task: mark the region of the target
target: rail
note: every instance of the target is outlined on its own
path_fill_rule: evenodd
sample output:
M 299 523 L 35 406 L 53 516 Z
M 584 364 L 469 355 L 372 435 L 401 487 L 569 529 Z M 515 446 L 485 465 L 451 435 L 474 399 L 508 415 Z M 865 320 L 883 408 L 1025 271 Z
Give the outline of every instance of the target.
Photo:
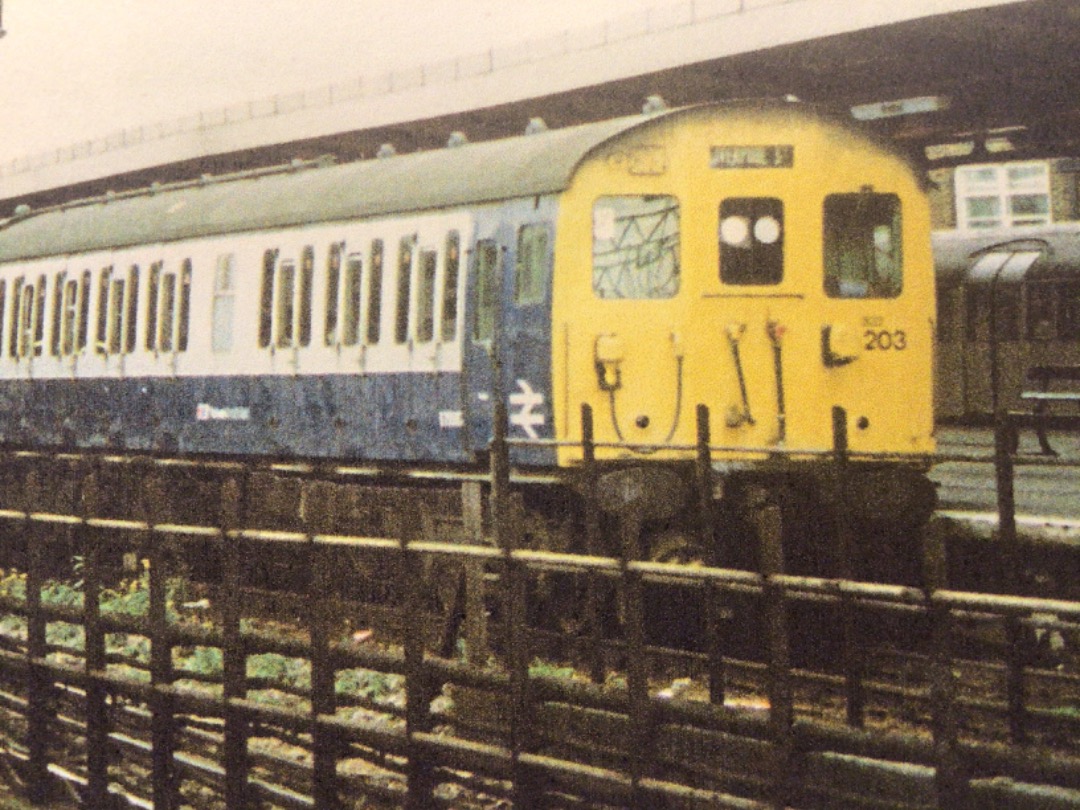
M 1034 633 L 1080 631 L 1080 602 L 1003 593 L 971 593 L 948 588 L 942 544 L 926 536 L 924 588 L 785 574 L 778 536 L 762 519 L 759 571 L 657 563 L 634 557 L 642 519 L 632 511 L 619 517 L 620 555 L 601 553 L 594 516 L 588 519 L 586 556 L 525 548 L 504 435 L 496 435 L 492 450 L 490 542 L 446 542 L 414 514 L 404 513 L 386 535 L 358 536 L 316 530 L 311 517 L 331 509 L 332 483 L 303 478 L 297 529 L 251 525 L 255 494 L 250 471 L 236 464 L 215 467 L 221 500 L 213 523 L 177 523 L 164 510 L 168 467 L 146 460 L 137 466 L 137 515 L 116 515 L 108 502 L 108 473 L 100 459 L 71 456 L 51 473 L 28 454 L 8 459 L 21 485 L 0 504 L 0 549 L 19 564 L 0 578 L 0 720 L 11 762 L 34 803 L 45 803 L 58 778 L 72 785 L 84 806 L 101 808 L 117 794 L 164 809 L 182 804 L 338 808 L 352 799 L 376 806 L 432 807 L 506 802 L 531 809 L 551 799 L 641 807 L 883 807 L 1080 806 L 1079 714 L 1080 677 L 1039 664 L 1031 652 Z M 468 599 L 469 571 L 487 590 L 492 658 L 458 646 L 475 638 L 431 606 L 430 571 L 450 571 L 451 606 Z M 701 646 L 675 649 L 653 625 L 656 594 L 669 602 L 691 594 L 701 612 Z M 543 594 L 557 583 L 580 610 L 584 625 L 572 637 L 545 627 L 535 614 Z M 703 533 L 712 529 L 708 410 L 699 408 L 696 478 Z M 799 661 L 801 636 L 824 623 L 837 639 L 831 666 L 809 667 Z M 268 587 L 251 572 L 271 552 L 286 555 L 295 575 L 289 587 Z M 897 625 L 916 633 L 917 646 L 898 663 L 870 642 Z M 741 655 L 725 611 L 754 617 L 751 633 L 765 639 L 759 655 Z M 364 564 L 378 593 L 353 593 L 341 572 Z M 567 673 L 540 656 L 553 648 L 574 649 L 582 670 Z M 118 582 L 112 561 L 127 553 L 144 562 L 138 574 Z M 965 653 L 969 633 L 992 639 L 990 661 Z M 57 561 L 75 557 L 77 588 L 56 577 Z M 261 620 L 260 603 L 297 616 L 289 625 Z M 674 673 L 688 675 L 699 694 L 663 688 Z M 837 462 L 845 459 L 842 414 L 837 414 Z M 1002 542 L 1009 549 L 1008 503 L 1003 489 Z M 191 569 L 208 563 L 213 576 L 200 586 Z M 377 644 L 357 625 L 381 627 Z M 79 475 L 59 475 L 68 463 Z
M 656 6 L 587 28 L 566 30 L 555 35 L 479 52 L 287 94 L 276 94 L 257 100 L 204 111 L 171 120 L 119 130 L 104 136 L 0 163 L 0 179 L 177 136 L 220 128 L 240 123 L 355 102 L 364 98 L 376 98 L 428 86 L 447 85 L 568 54 L 581 52 L 669 30 L 691 26 L 718 18 L 749 13 L 760 8 L 791 3 L 799 0 L 688 0 L 676 4 Z

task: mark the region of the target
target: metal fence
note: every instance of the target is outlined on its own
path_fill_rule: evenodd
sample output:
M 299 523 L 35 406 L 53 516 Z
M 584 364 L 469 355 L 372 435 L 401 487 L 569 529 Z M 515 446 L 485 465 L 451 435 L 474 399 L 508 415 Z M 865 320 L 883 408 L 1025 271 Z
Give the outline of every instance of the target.
M 508 801 L 517 807 L 1080 807 L 1078 676 L 1035 659 L 1031 639 L 1046 631 L 1077 633 L 1078 602 L 949 590 L 941 543 L 928 534 L 925 551 L 926 585 L 922 588 L 784 574 L 778 534 L 762 522 L 759 572 L 636 560 L 639 515 L 619 516 L 622 556 L 564 554 L 525 548 L 504 435 L 493 443 L 488 529 L 474 499 L 463 497 L 457 543 L 415 511 L 402 513 L 381 537 L 316 531 L 315 516 L 332 511 L 336 482 L 300 477 L 298 526 L 284 530 L 250 522 L 260 494 L 249 468 L 220 464 L 203 473 L 220 497 L 213 523 L 173 523 L 165 507 L 173 462 L 137 459 L 130 480 L 139 482 L 134 515 L 113 511 L 106 458 L 9 456 L 4 463 L 13 486 L 0 513 L 0 545 L 11 568 L 0 577 L 0 721 L 10 762 L 34 802 L 45 803 L 58 778 L 73 786 L 84 806 L 101 809 L 114 803 L 219 807 L 485 807 Z M 654 626 L 659 601 L 669 606 L 688 595 L 701 624 L 697 642 L 674 649 Z M 713 486 L 707 411 L 700 408 L 697 477 L 702 532 L 711 532 Z M 556 584 L 563 600 L 576 600 L 581 623 L 571 635 L 546 626 L 537 608 L 549 604 Z M 792 653 L 808 633 L 830 645 L 829 661 L 811 667 Z M 288 583 L 269 586 L 251 570 L 273 554 L 286 561 Z M 762 641 L 746 654 L 733 638 L 741 621 Z M 362 569 L 374 590 L 352 591 L 344 571 Z M 470 603 L 489 614 L 486 629 L 466 628 Z M 905 642 L 887 654 L 874 642 L 896 628 Z M 126 554 L 141 562 L 136 573 L 118 573 L 115 562 Z M 452 585 L 438 610 L 431 597 L 440 582 Z M 596 532 L 599 518 L 591 506 L 585 532 Z M 585 432 L 586 477 L 595 451 Z M 847 459 L 839 430 L 836 463 Z M 365 638 L 368 626 L 379 626 L 378 642 Z M 972 637 L 987 640 L 978 654 L 971 652 Z M 578 665 L 559 665 L 554 649 Z M 58 573 L 74 559 L 71 580 Z

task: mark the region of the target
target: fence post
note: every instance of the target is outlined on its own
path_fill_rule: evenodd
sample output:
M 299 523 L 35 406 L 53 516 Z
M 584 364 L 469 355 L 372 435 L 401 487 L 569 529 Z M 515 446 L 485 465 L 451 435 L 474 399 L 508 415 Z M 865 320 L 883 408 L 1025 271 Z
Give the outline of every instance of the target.
M 46 638 L 47 619 L 42 609 L 42 589 L 45 573 L 45 530 L 34 523 L 32 517 L 35 505 L 40 503 L 42 489 L 39 472 L 32 469 L 26 473 L 23 486 L 24 509 L 26 521 L 24 525 L 27 546 L 26 609 L 27 615 L 28 703 L 27 710 L 28 790 L 30 803 L 43 806 L 49 800 L 49 783 L 48 760 L 51 731 L 49 723 L 52 688 L 48 672 L 42 665 L 47 653 Z
M 247 697 L 246 656 L 241 630 L 244 541 L 238 536 L 230 536 L 242 527 L 251 483 L 246 470 L 239 477 L 229 476 L 222 486 L 222 529 L 220 550 L 222 561 L 221 602 L 223 646 L 223 696 L 224 734 L 223 751 L 225 804 L 229 810 L 245 807 L 247 803 L 249 762 L 247 748 L 248 724 L 242 709 L 232 703 Z
M 1018 575 L 1022 565 L 1017 532 L 1015 506 L 1015 471 L 1012 455 L 1015 431 L 1006 412 L 998 412 L 995 423 L 995 474 L 999 523 L 998 538 L 1001 567 L 999 575 L 1000 586 L 1005 593 L 1017 595 L 1020 591 Z M 1017 745 L 1028 741 L 1026 700 L 1026 687 L 1024 671 L 1029 649 L 1029 631 L 1022 625 L 1020 617 L 1010 614 L 1004 618 L 1004 628 L 1008 642 L 1006 690 L 1011 741 Z
M 706 405 L 700 403 L 697 407 L 697 433 L 696 482 L 699 517 L 699 543 L 705 554 L 707 566 L 720 566 L 720 562 L 715 536 L 715 513 L 713 501 L 714 483 L 710 445 L 711 441 L 710 412 Z M 726 676 L 723 656 L 722 627 L 723 610 L 720 603 L 721 590 L 714 580 L 710 580 L 705 587 L 705 649 L 708 659 L 708 673 L 710 702 L 723 706 L 725 699 L 725 682 Z
M 586 554 L 597 557 L 601 552 L 600 528 L 600 510 L 595 496 L 597 480 L 593 412 L 590 405 L 583 403 L 581 407 L 584 507 Z M 602 683 L 606 677 L 603 651 L 600 600 L 602 579 L 590 570 L 586 575 L 587 584 L 584 605 L 586 629 L 589 636 L 589 655 L 590 677 L 594 683 Z
M 83 608 L 83 619 L 85 631 L 85 668 L 89 678 L 86 689 L 86 715 L 87 783 L 82 802 L 89 807 L 108 807 L 109 721 L 106 700 L 108 691 L 100 679 L 107 667 L 104 629 L 102 624 L 100 607 L 102 550 L 94 530 L 83 524 L 78 529 L 78 546 L 82 552 Z M 79 502 L 79 510 L 83 519 L 94 516 L 99 508 L 98 471 L 96 465 L 83 476 Z
M 761 568 L 764 580 L 762 597 L 768 655 L 769 728 L 773 746 L 772 781 L 769 799 L 771 806 L 780 810 L 788 805 L 791 779 L 793 775 L 794 741 L 792 730 L 794 717 L 786 598 L 783 585 L 776 581 L 776 576 L 783 573 L 782 529 L 780 507 L 773 504 L 764 507 L 756 522 L 760 549 Z
M 851 580 L 855 578 L 855 568 L 853 556 L 854 542 L 850 513 L 845 499 L 850 491 L 848 484 L 850 472 L 847 414 L 844 408 L 837 406 L 832 408 L 833 440 L 833 450 L 835 470 L 834 484 L 836 495 L 834 499 L 838 554 L 838 578 Z M 846 702 L 846 720 L 849 725 L 862 729 L 865 721 L 865 692 L 863 687 L 862 668 L 858 639 L 858 612 L 854 599 L 841 593 L 839 600 Z
M 404 631 L 403 635 L 406 700 L 405 712 L 408 761 L 406 768 L 407 791 L 405 807 L 409 810 L 427 810 L 432 806 L 434 787 L 434 769 L 416 739 L 418 733 L 429 731 L 431 727 L 430 708 L 431 693 L 425 662 L 425 623 L 422 607 L 425 600 L 425 592 L 422 560 L 419 552 L 409 548 L 409 543 L 417 538 L 421 528 L 420 517 L 406 512 L 396 528 L 399 535 L 399 596 L 404 599 Z
M 334 580 L 330 549 L 315 542 L 315 535 L 312 529 L 313 516 L 330 513 L 331 484 L 317 481 L 307 486 L 304 520 L 308 525 L 308 545 L 311 571 L 309 583 L 310 624 L 311 705 L 313 746 L 313 796 L 315 807 L 329 810 L 338 806 L 336 738 L 323 720 L 334 715 L 336 708 L 335 684 L 336 674 L 331 646 L 331 631 L 334 614 Z
M 151 646 L 150 674 L 153 690 L 151 694 L 152 780 L 154 807 L 163 810 L 169 810 L 177 806 L 177 775 L 174 763 L 175 733 L 174 702 L 170 692 L 173 679 L 172 644 L 167 611 L 168 553 L 166 539 L 157 535 L 156 526 L 161 522 L 165 491 L 159 474 L 140 464 L 135 469 L 143 499 L 143 510 L 148 529 L 145 536 L 149 566 L 149 595 L 148 618 Z
M 641 789 L 641 780 L 645 778 L 653 727 L 650 698 L 648 692 L 648 669 L 645 629 L 644 583 L 640 572 L 629 567 L 629 562 L 641 557 L 643 519 L 640 504 L 631 503 L 622 517 L 622 553 L 620 558 L 625 629 L 627 686 L 629 705 L 629 759 L 632 790 L 630 806 L 644 810 L 650 806 Z
M 968 791 L 959 751 L 956 709 L 957 686 L 952 667 L 950 613 L 949 606 L 935 602 L 934 591 L 946 585 L 945 549 L 941 538 L 934 532 L 925 532 L 924 574 L 925 590 L 930 622 L 930 694 L 931 726 L 936 764 L 935 780 L 939 808 L 967 808 Z

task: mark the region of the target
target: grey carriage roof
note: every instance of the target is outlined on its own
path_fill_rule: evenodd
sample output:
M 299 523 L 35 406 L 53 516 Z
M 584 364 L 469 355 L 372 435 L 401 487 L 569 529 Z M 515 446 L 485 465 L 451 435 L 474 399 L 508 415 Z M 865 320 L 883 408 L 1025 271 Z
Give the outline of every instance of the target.
M 1029 228 L 1002 228 L 970 232 L 944 231 L 933 234 L 934 263 L 938 283 L 947 285 L 961 283 L 969 279 L 971 269 L 982 255 L 993 252 L 1037 251 L 1041 255 L 1023 272 L 1023 279 L 1076 279 L 1080 272 L 1080 222 L 1069 222 Z M 1003 281 L 1016 280 L 1003 277 Z
M 553 193 L 566 189 L 576 167 L 590 150 L 621 133 L 662 117 L 639 115 L 510 138 L 339 165 L 257 171 L 225 178 L 186 182 L 98 198 L 31 213 L 0 223 L 0 262 L 172 241 L 211 235 L 335 221 Z

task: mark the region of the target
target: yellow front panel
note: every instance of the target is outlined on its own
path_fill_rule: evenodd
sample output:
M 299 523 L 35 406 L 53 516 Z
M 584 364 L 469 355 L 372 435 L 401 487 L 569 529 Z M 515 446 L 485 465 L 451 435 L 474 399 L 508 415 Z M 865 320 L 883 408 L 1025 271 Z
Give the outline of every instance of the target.
M 911 169 L 902 159 L 856 134 L 792 107 L 756 110 L 701 108 L 658 119 L 605 145 L 583 163 L 562 200 L 557 234 L 553 313 L 553 373 L 558 439 L 580 440 L 580 405 L 593 406 L 598 442 L 692 445 L 696 437 L 695 408 L 700 403 L 710 407 L 713 445 L 751 448 L 828 449 L 832 444 L 832 408 L 839 405 L 848 411 L 852 451 L 922 454 L 932 451 L 932 399 L 933 283 L 927 202 Z M 884 195 L 899 200 L 903 290 L 895 297 L 841 298 L 826 294 L 823 237 L 826 195 L 846 195 L 840 203 L 856 211 L 860 194 Z M 620 197 L 636 197 L 659 210 L 672 198 L 677 201 L 679 274 L 653 297 L 621 298 L 617 283 L 601 298 L 594 275 L 594 229 L 607 239 L 627 220 L 619 214 Z M 782 242 L 782 277 L 776 284 L 723 283 L 720 274 L 720 208 L 725 200 L 759 200 L 782 211 L 782 218 L 763 215 L 762 239 Z M 637 457 L 635 451 L 619 448 L 600 452 L 601 457 Z M 581 458 L 577 448 L 566 448 L 559 459 L 564 465 Z M 642 219 L 651 228 L 672 227 L 651 213 Z M 758 168 L 738 168 L 742 160 L 757 161 Z M 771 219 L 780 223 L 782 238 L 772 231 Z M 685 451 L 662 451 L 661 456 L 690 455 Z

